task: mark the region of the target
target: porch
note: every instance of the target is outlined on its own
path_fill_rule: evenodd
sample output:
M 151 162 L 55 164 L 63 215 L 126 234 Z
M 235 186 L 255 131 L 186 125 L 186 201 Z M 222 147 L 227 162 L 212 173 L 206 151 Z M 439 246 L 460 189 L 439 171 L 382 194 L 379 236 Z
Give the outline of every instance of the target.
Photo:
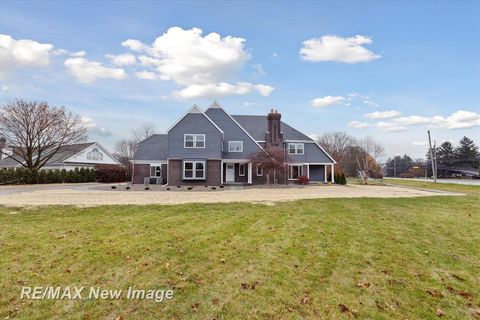
M 230 160 L 226 159 L 222 160 L 221 167 L 221 185 L 233 185 L 252 184 L 252 165 L 251 161 L 247 160 L 235 159 Z
M 299 177 L 304 176 L 308 178 L 310 182 L 315 183 L 326 183 L 330 182 L 334 183 L 334 164 L 322 163 L 292 163 L 288 165 L 288 178 L 289 182 L 295 182 Z

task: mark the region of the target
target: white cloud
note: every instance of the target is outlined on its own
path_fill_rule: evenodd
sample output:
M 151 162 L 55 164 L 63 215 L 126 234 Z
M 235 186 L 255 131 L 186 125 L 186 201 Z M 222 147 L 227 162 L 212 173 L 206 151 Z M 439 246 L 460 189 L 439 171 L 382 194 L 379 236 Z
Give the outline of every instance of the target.
M 52 51 L 52 55 L 57 56 L 63 55 L 67 55 L 73 57 L 82 57 L 86 55 L 86 52 L 84 51 L 71 52 L 65 49 L 57 49 Z
M 137 40 L 129 39 L 121 44 L 135 52 L 143 53 L 137 57 L 141 65 L 148 69 L 149 73 L 143 72 L 135 74 L 139 77 L 152 79 L 154 74 L 156 79 L 173 81 L 180 86 L 179 90 L 174 92 L 174 96 L 183 99 L 206 96 L 212 97 L 228 95 L 236 95 L 245 94 L 256 91 L 266 97 L 273 91 L 273 87 L 267 85 L 244 82 L 228 83 L 233 77 L 250 58 L 248 51 L 244 47 L 245 39 L 231 36 L 222 37 L 214 32 L 204 35 L 200 28 L 184 29 L 177 27 L 171 27 L 162 35 L 156 38 L 152 45 L 147 45 Z M 254 65 L 255 75 L 260 76 L 266 74 L 261 65 Z
M 126 53 L 124 54 L 115 55 L 109 54 L 105 56 L 110 59 L 113 64 L 120 66 L 125 66 L 134 65 L 136 62 L 136 58 L 135 56 L 131 54 Z
M 379 121 L 374 125 L 379 129 L 383 131 L 393 132 L 397 132 L 404 131 L 408 130 L 408 127 L 399 125 L 395 123 Z
M 326 97 L 318 98 L 311 100 L 311 106 L 315 107 L 316 108 L 323 108 L 327 107 L 331 105 L 337 104 L 343 101 L 346 98 L 339 96 L 324 96 Z
M 244 48 L 245 39 L 231 36 L 222 37 L 216 33 L 211 33 L 204 36 L 202 30 L 197 28 L 186 30 L 179 27 L 171 27 L 162 35 L 157 38 L 150 47 L 137 40 L 129 39 L 121 44 L 135 51 L 142 51 L 146 53 L 143 58 L 139 58 L 142 64 L 147 65 L 156 65 L 159 73 L 181 85 L 204 84 L 216 83 L 222 81 L 227 77 L 239 69 L 249 58 L 249 54 Z
M 437 116 L 427 117 L 415 115 L 404 117 L 397 118 L 393 120 L 397 123 L 404 125 L 419 125 L 423 124 L 431 126 L 449 129 L 462 129 L 480 126 L 480 114 L 475 112 L 462 110 L 459 110 L 447 117 L 435 115 Z
M 274 52 L 272 55 L 272 58 L 274 58 L 278 57 L 278 53 Z
M 363 103 L 376 108 L 380 106 L 380 105 L 368 99 L 365 99 L 363 102 Z
M 333 61 L 353 64 L 354 63 L 365 62 L 381 58 L 381 55 L 376 54 L 362 46 L 373 43 L 370 37 L 359 35 L 352 37 L 344 38 L 332 35 L 327 35 L 320 38 L 313 38 L 303 42 L 303 46 L 300 50 L 300 55 L 302 59 L 313 62 L 328 61 Z
M 351 121 L 348 125 L 350 127 L 359 129 L 368 128 L 372 126 L 370 123 L 364 122 L 355 121 Z
M 218 84 L 193 84 L 186 87 L 175 92 L 174 93 L 175 96 L 180 99 L 187 99 L 205 97 L 218 97 L 230 95 L 244 95 L 256 91 L 263 96 L 268 96 L 275 89 L 272 87 L 267 85 L 259 84 L 255 85 L 247 82 L 241 82 L 233 84 L 222 82 Z
M 43 44 L 33 40 L 24 39 L 16 40 L 8 35 L 0 34 L 0 72 L 8 71 L 17 67 L 29 67 L 27 66 L 43 67 L 48 66 L 50 61 L 50 55 L 52 54 L 53 44 Z
M 427 145 L 428 141 L 424 140 L 422 141 L 414 141 L 413 140 L 412 145 L 417 146 L 423 146 Z
M 266 74 L 266 72 L 261 64 L 257 64 L 253 65 L 254 70 L 255 68 L 254 76 L 258 77 L 265 76 Z
M 125 78 L 126 74 L 124 70 L 120 68 L 111 68 L 103 66 L 101 63 L 97 62 L 89 61 L 81 57 L 71 58 L 67 59 L 64 63 L 69 70 L 72 75 L 79 81 L 83 83 L 88 84 L 94 83 L 98 79 L 111 79 L 120 80 Z
M 135 75 L 139 78 L 145 80 L 156 80 L 158 78 L 156 74 L 152 72 L 148 71 L 139 71 L 141 72 L 136 72 Z
M 401 113 L 398 111 L 393 110 L 389 110 L 387 111 L 377 111 L 370 113 L 365 114 L 362 116 L 368 118 L 373 119 L 384 119 L 393 118 L 401 116 Z
M 121 43 L 121 45 L 131 50 L 136 52 L 140 52 L 144 50 L 147 47 L 143 43 L 137 40 L 131 39 L 129 39 Z
M 375 112 L 363 115 L 366 117 L 373 119 L 378 119 L 393 118 L 388 122 L 380 121 L 376 123 L 372 123 L 355 121 L 350 122 L 348 126 L 355 128 L 366 128 L 375 127 L 383 131 L 395 132 L 408 130 L 408 127 L 414 125 L 426 125 L 430 127 L 434 127 L 446 129 L 465 129 L 480 126 L 480 114 L 470 111 L 460 110 L 455 112 L 449 116 L 445 117 L 436 115 L 436 116 L 427 117 L 415 115 L 399 117 L 399 112 L 391 110 L 392 111 L 380 112 Z
M 81 123 L 87 128 L 89 133 L 93 135 L 100 136 L 104 137 L 113 135 L 112 134 L 112 133 L 103 127 L 99 127 L 92 118 L 91 118 L 87 116 L 82 116 L 81 119 Z

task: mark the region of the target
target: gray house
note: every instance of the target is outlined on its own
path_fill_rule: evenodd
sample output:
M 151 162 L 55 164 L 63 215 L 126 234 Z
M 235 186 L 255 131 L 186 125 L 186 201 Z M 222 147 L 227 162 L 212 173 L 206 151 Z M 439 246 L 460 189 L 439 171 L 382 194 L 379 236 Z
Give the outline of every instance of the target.
M 249 158 L 251 154 L 262 150 L 269 145 L 284 148 L 288 155 L 289 161 L 286 171 L 275 173 L 275 183 L 282 184 L 293 183 L 301 176 L 307 176 L 311 182 L 322 182 L 333 181 L 335 160 L 313 140 L 304 134 L 281 121 L 281 114 L 273 109 L 267 116 L 247 115 L 229 115 L 219 104 L 215 103 L 204 112 L 196 104 L 167 130 L 167 134 L 156 134 L 140 143 L 132 159 L 133 169 L 132 182 L 136 184 L 201 185 L 248 184 L 263 184 L 266 180 L 262 167 L 253 165 Z M 330 165 L 330 177 L 326 176 Z

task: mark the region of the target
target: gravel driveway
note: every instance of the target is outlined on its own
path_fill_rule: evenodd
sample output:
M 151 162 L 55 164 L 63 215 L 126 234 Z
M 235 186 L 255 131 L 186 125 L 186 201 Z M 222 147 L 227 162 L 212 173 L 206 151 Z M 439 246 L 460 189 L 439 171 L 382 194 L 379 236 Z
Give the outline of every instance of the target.
M 83 206 L 137 204 L 169 204 L 196 203 L 218 203 L 239 202 L 262 203 L 270 204 L 277 201 L 290 201 L 299 199 L 361 197 L 375 197 L 379 198 L 394 197 L 412 197 L 450 195 L 462 195 L 462 194 L 414 189 L 394 186 L 354 185 L 341 186 L 337 185 L 308 186 L 303 188 L 248 188 L 237 190 L 209 191 L 110 191 L 92 190 L 93 185 L 74 184 L 70 185 L 16 186 L 0 187 L 0 204 L 8 206 L 74 205 Z

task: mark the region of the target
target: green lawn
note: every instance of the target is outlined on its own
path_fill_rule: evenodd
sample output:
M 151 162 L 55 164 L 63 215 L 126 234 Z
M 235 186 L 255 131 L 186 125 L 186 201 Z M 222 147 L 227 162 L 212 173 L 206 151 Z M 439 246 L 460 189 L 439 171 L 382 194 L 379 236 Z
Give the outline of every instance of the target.
M 120 316 L 126 319 L 339 319 L 355 317 L 361 319 L 437 319 L 437 309 L 441 309 L 447 319 L 473 319 L 480 316 L 480 196 L 469 195 L 458 197 L 434 197 L 403 199 L 333 199 L 311 200 L 283 203 L 273 206 L 238 204 L 161 206 L 108 206 L 89 208 L 57 207 L 26 209 L 0 208 L 0 319 L 114 319 Z M 146 289 L 171 288 L 174 292 L 173 300 L 161 303 L 145 300 L 84 300 L 78 301 L 20 300 L 21 286 L 98 286 L 108 289 L 125 289 L 129 286 Z
M 425 182 L 425 181 L 421 179 L 417 180 L 387 179 L 380 180 L 384 183 L 399 185 L 410 187 L 419 188 L 447 191 L 457 192 L 469 194 L 476 195 L 480 196 L 480 187 L 471 185 L 464 185 L 448 183 L 434 183 L 430 181 Z

